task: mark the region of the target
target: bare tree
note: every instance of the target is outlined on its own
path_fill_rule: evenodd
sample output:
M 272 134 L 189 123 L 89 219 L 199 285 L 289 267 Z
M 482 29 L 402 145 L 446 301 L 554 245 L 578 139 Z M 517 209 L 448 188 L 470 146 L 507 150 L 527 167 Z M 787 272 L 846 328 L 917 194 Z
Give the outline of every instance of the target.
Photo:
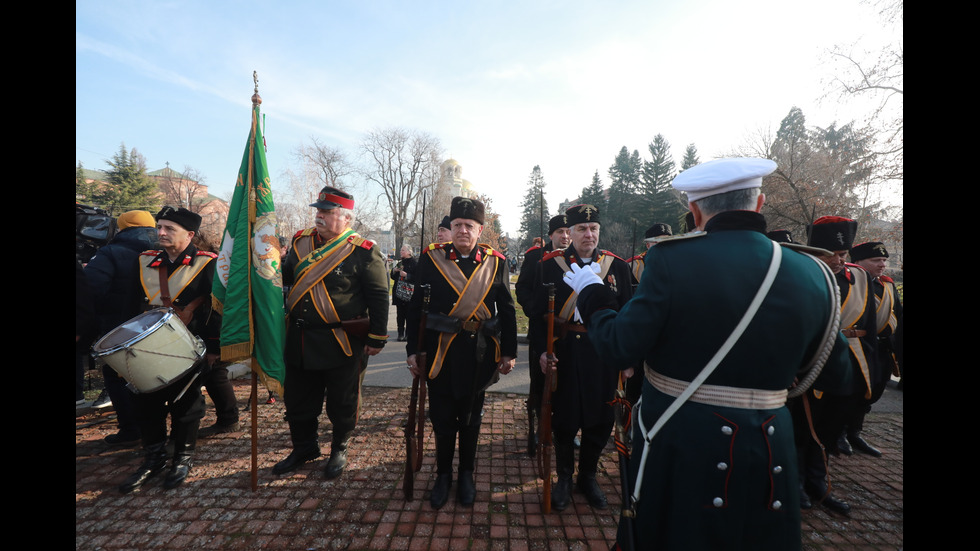
M 288 238 L 298 231 L 312 226 L 313 210 L 309 205 L 315 202 L 320 190 L 325 186 L 335 187 L 353 195 L 355 199 L 353 228 L 364 236 L 377 241 L 377 200 L 369 193 L 366 185 L 358 177 L 357 169 L 343 150 L 323 144 L 315 137 L 310 137 L 311 144 L 300 144 L 293 153 L 299 163 L 298 167 L 285 170 L 280 176 L 282 193 L 276 194 L 276 207 L 280 228 L 280 234 Z
M 771 229 L 788 229 L 798 241 L 805 241 L 805 227 L 821 216 L 832 215 L 848 217 L 859 221 L 859 236 L 863 241 L 886 215 L 878 191 L 881 182 L 876 176 L 875 157 L 868 153 L 872 137 L 851 123 L 840 126 L 834 123 L 825 128 L 808 128 L 801 110 L 794 107 L 784 119 L 775 135 L 768 131 L 761 131 L 738 154 L 770 158 L 778 163 L 777 170 L 764 180 L 762 189 L 766 196 L 763 212 Z
M 362 173 L 365 179 L 379 186 L 391 217 L 391 227 L 395 235 L 394 246 L 397 250 L 404 242 L 404 238 L 419 226 L 420 202 L 423 191 L 432 190 L 439 181 L 442 149 L 438 139 L 424 132 L 393 127 L 373 130 L 363 140 L 361 148 L 368 160 Z
M 318 174 L 318 178 L 322 185 L 342 188 L 345 184 L 344 179 L 355 172 L 355 168 L 349 161 L 345 153 L 341 149 L 322 144 L 316 137 L 310 136 L 311 145 L 300 144 L 295 153 L 296 157 L 302 161 L 305 167 L 313 168 Z
M 902 182 L 904 163 L 903 149 L 904 143 L 904 123 L 903 100 L 904 91 L 903 40 L 900 32 L 894 41 L 877 47 L 875 52 L 864 52 L 858 43 L 836 46 L 828 53 L 838 69 L 832 81 L 827 95 L 846 101 L 857 99 L 869 101 L 871 106 L 864 122 L 876 135 L 876 142 L 872 152 L 878 157 L 879 173 L 883 181 Z M 881 0 L 874 3 L 884 28 L 901 28 L 903 23 L 903 0 Z
M 208 187 L 205 183 L 205 177 L 197 170 L 185 165 L 183 172 L 178 172 L 171 169 L 168 162 L 160 175 L 155 178 L 163 195 L 164 204 L 179 207 L 183 207 L 199 214 L 204 205 L 208 202 Z

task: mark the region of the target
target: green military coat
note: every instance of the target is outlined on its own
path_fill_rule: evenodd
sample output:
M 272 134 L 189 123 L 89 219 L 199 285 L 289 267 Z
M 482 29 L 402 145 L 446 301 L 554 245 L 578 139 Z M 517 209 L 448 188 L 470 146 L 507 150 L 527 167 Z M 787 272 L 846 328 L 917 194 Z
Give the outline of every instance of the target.
M 686 402 L 653 439 L 644 471 L 635 521 L 638 549 L 744 549 L 789 550 L 801 548 L 797 465 L 791 416 L 785 406 L 768 409 L 744 409 Z M 692 381 L 733 331 L 762 283 L 773 253 L 773 244 L 765 235 L 765 218 L 752 211 L 724 212 L 710 219 L 703 237 L 665 241 L 647 251 L 642 279 L 633 298 L 616 313 L 600 285 L 586 287 L 577 305 L 589 321 L 587 329 L 600 356 L 624 363 L 641 359 L 662 374 L 683 381 Z M 783 250 L 782 263 L 770 292 L 749 327 L 705 384 L 777 391 L 788 388 L 819 345 L 832 309 L 829 286 L 816 261 L 792 250 Z M 644 380 L 640 413 L 644 425 L 650 429 L 674 399 Z M 635 485 L 644 440 L 635 418 L 630 478 Z M 832 362 L 846 366 L 846 351 L 840 338 Z

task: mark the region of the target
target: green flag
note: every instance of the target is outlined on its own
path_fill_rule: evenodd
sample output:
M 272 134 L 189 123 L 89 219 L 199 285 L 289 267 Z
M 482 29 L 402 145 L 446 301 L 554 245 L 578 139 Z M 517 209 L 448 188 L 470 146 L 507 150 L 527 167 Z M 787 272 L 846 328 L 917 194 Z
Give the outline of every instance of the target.
M 263 140 L 259 124 L 259 106 L 254 104 L 250 132 L 230 208 L 217 265 L 217 275 L 212 291 L 214 308 L 223 316 L 220 340 L 222 361 L 234 361 L 251 358 L 252 368 L 267 389 L 282 395 L 285 372 L 283 353 L 285 337 L 285 319 L 277 222 Z

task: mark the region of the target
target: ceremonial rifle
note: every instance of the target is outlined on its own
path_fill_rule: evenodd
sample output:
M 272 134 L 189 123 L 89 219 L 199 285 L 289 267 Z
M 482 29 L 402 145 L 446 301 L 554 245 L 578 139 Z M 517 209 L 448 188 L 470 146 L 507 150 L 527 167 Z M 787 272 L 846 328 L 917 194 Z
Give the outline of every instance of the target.
M 539 423 L 538 464 L 539 475 L 543 480 L 542 501 L 544 514 L 551 513 L 551 453 L 553 442 L 551 423 L 552 410 L 551 397 L 555 380 L 555 375 L 550 365 L 554 350 L 554 322 L 555 300 L 555 283 L 547 283 L 548 301 L 548 311 L 546 316 L 547 328 L 546 354 L 549 364 L 546 371 L 542 396 Z
M 635 549 L 633 520 L 635 516 L 630 487 L 628 470 L 630 451 L 628 446 L 627 433 L 630 427 L 630 414 L 631 406 L 626 397 L 626 382 L 622 372 L 620 372 L 615 398 L 612 403 L 615 415 L 615 444 L 618 454 L 621 479 L 622 499 L 621 512 L 617 536 L 617 541 L 613 549 L 623 551 L 631 551 Z
M 425 416 L 426 383 L 422 380 L 422 375 L 415 375 L 413 379 L 408 418 L 405 429 L 406 447 L 406 458 L 403 490 L 406 501 L 414 501 L 414 476 L 422 467 Z M 420 372 L 424 372 L 426 363 L 425 342 L 425 336 L 431 293 L 431 285 L 424 284 L 419 286 L 423 293 L 416 357 L 417 362 Z M 424 221 L 425 217 L 425 194 L 423 191 L 423 203 L 422 222 L 420 232 L 420 259 L 425 247 Z

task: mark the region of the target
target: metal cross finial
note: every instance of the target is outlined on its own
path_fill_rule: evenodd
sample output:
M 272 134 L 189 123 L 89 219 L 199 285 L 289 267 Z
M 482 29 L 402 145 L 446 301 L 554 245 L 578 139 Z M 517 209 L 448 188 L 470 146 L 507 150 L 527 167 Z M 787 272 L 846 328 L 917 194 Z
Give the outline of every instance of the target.
M 252 98 L 253 107 L 260 105 L 263 102 L 258 92 L 258 82 L 257 71 L 253 71 L 253 80 L 255 84 L 254 91 Z

